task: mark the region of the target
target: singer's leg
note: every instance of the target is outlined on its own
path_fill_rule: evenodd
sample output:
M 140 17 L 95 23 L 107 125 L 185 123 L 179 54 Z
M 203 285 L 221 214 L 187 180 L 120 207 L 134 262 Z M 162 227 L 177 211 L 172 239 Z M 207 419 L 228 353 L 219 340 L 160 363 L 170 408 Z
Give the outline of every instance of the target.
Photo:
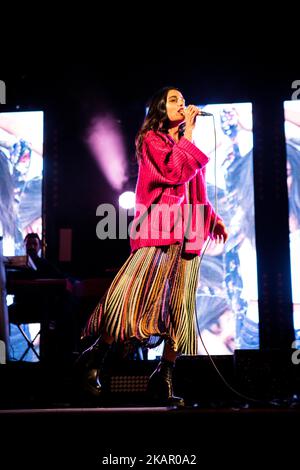
M 180 397 L 174 396 L 173 391 L 173 374 L 177 352 L 174 351 L 171 344 L 166 341 L 162 357 L 156 369 L 150 377 L 149 380 L 147 390 L 150 397 L 154 401 L 159 404 L 169 406 L 184 406 L 184 400 Z
M 174 363 L 178 355 L 179 354 L 175 351 L 174 350 L 172 346 L 169 342 L 165 342 L 164 348 L 163 352 L 162 357 L 163 360 L 168 361 Z

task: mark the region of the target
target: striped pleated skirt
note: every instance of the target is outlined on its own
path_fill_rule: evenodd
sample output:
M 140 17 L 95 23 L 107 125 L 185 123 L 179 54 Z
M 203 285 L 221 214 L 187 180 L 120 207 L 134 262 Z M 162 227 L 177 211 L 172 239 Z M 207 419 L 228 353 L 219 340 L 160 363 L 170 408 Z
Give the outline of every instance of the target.
M 83 336 L 100 336 L 104 331 L 117 341 L 138 340 L 146 347 L 155 347 L 164 340 L 171 343 L 174 350 L 180 354 L 197 355 L 196 305 L 195 298 L 198 281 L 199 264 L 200 256 L 182 254 L 182 244 L 174 244 L 169 246 L 155 247 L 144 247 L 131 254 L 119 271 L 105 294 L 89 318 L 83 332 Z

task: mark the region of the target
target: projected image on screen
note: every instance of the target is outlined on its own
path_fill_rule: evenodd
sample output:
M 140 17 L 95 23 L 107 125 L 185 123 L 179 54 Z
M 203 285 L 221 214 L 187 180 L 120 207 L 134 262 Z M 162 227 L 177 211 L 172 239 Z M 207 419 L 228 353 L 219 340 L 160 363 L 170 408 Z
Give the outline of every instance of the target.
M 1 186 L 0 215 L 4 237 L 3 244 L 3 255 L 21 255 L 25 253 L 23 239 L 28 232 L 37 232 L 41 237 L 42 229 L 42 182 L 43 160 L 43 112 L 36 111 L 32 112 L 22 112 L 0 113 L 0 182 Z
M 289 218 L 290 240 L 290 255 L 291 271 L 292 293 L 294 316 L 295 339 L 300 339 L 300 287 L 299 283 L 300 275 L 300 264 L 299 260 L 300 256 L 300 101 L 294 100 L 293 101 L 284 101 L 286 150 L 287 162 L 287 182 L 289 202 Z
M 198 338 L 198 354 L 228 355 L 233 353 L 235 349 L 259 349 L 259 325 L 255 231 L 253 165 L 253 124 L 251 103 L 234 103 L 199 106 L 203 111 L 213 114 L 214 118 L 210 116 L 198 116 L 193 134 L 194 143 L 211 158 L 206 167 L 206 174 L 208 197 L 217 212 L 223 219 L 229 232 L 229 238 L 225 245 L 210 242 L 201 262 L 199 280 L 196 298 L 197 317 L 200 334 Z M 162 346 L 149 353 L 149 359 L 158 358 L 162 352 Z M 216 156 L 215 146 L 214 121 L 216 133 Z
M 211 354 L 232 354 L 235 349 L 259 349 L 259 329 L 255 232 L 254 209 L 253 160 L 252 103 L 237 103 L 233 104 L 217 104 L 200 107 L 205 111 L 213 114 L 216 128 L 216 156 L 213 118 L 206 116 L 198 117 L 194 134 L 195 144 L 211 158 L 206 168 L 208 196 L 216 211 L 224 220 L 230 236 L 225 245 L 210 242 L 202 260 L 197 295 L 197 309 L 198 323 L 205 348 L 199 335 L 199 354 L 207 354 L 206 349 Z
M 1 233 L 3 233 L 3 255 L 8 256 L 19 256 L 25 254 L 24 239 L 27 233 L 34 232 L 42 236 L 42 186 L 43 164 L 43 112 L 37 111 L 19 112 L 0 113 L 0 211 Z M 11 323 L 9 330 L 10 336 L 9 340 L 10 348 L 9 352 L 10 360 L 36 361 L 37 359 L 32 350 L 28 349 L 26 341 L 15 324 Z M 36 333 L 39 329 L 39 325 L 33 324 L 23 326 L 23 330 L 29 339 L 37 338 Z M 14 295 L 8 295 L 6 299 L 8 309 L 15 302 Z M 38 350 L 38 338 L 35 343 Z

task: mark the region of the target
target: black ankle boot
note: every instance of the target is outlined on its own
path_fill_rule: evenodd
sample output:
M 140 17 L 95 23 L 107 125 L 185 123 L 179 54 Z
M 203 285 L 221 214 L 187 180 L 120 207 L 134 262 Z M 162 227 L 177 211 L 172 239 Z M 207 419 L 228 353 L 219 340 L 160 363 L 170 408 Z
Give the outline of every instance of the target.
M 95 397 L 99 397 L 103 390 L 103 385 L 101 379 L 102 374 L 103 376 L 103 364 L 108 352 L 110 348 L 110 345 L 101 341 L 99 338 L 93 345 L 84 351 L 82 353 L 76 361 L 75 366 L 78 372 L 79 372 L 81 385 L 83 389 L 86 393 Z
M 159 362 L 159 363 L 156 369 L 152 374 L 149 379 L 147 390 L 148 395 L 155 403 L 167 406 L 184 406 L 184 402 L 183 398 L 174 396 L 173 393 L 173 381 L 172 383 L 173 375 L 174 363 L 169 361 L 163 360 Z

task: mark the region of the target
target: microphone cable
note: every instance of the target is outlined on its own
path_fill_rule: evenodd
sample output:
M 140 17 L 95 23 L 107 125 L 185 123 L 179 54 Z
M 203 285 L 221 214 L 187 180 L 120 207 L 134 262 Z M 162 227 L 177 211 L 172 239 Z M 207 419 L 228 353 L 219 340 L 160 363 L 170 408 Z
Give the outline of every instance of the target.
M 196 318 L 197 328 L 198 334 L 204 349 L 215 370 L 227 388 L 231 390 L 235 394 L 241 398 L 245 399 L 248 401 L 259 403 L 263 401 L 246 395 L 240 392 L 233 387 L 225 378 L 218 368 L 212 357 L 208 351 L 202 337 L 198 320 L 196 298 L 195 303 Z M 214 140 L 214 184 L 215 188 L 214 195 L 214 210 L 217 216 L 218 210 L 217 182 L 217 167 L 216 144 L 216 131 L 215 118 L 213 114 L 207 114 L 201 114 L 204 116 L 213 116 Z M 201 252 L 199 264 L 199 268 L 200 278 L 201 280 L 201 272 L 200 272 L 202 260 L 207 249 L 211 242 L 211 239 L 208 237 L 204 245 L 204 248 Z M 211 233 L 213 233 L 216 226 L 217 217 L 215 217 L 213 225 L 211 229 Z M 268 400 L 267 403 L 274 404 Z

